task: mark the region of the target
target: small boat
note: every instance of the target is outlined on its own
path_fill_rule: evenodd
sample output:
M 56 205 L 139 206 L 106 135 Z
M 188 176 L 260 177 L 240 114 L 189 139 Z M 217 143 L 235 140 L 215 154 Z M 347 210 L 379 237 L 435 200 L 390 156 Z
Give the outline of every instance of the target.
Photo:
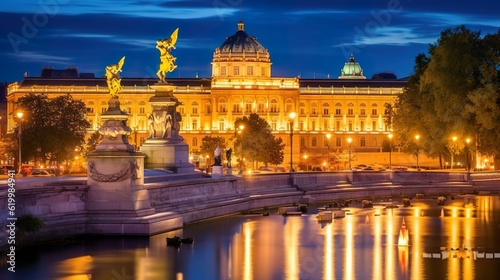
M 189 244 L 190 244 L 194 243 L 194 239 L 191 237 L 187 237 L 189 238 L 183 238 L 181 239 L 182 243 Z

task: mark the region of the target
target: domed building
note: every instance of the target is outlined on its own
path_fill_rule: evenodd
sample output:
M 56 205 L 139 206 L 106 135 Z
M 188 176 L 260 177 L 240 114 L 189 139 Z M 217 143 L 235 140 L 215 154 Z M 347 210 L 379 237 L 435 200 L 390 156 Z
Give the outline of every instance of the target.
M 180 133 L 189 146 L 190 158 L 201 166 L 207 166 L 206 155 L 200 153 L 203 136 L 223 137 L 230 144 L 236 130 L 235 120 L 256 113 L 268 122 L 275 137 L 281 137 L 285 145 L 283 165 L 288 169 L 291 155 L 294 167 L 318 165 L 333 169 L 346 167 L 347 162 L 339 163 L 333 161 L 335 153 L 340 159 L 349 149 L 361 163 L 371 163 L 388 164 L 387 156 L 381 155 L 382 143 L 387 140 L 392 128 L 385 121 L 385 103 L 393 104 L 407 82 L 402 80 L 366 79 L 359 63 L 355 61 L 353 55 L 344 65 L 341 76 L 337 79 L 301 79 L 297 77 L 272 77 L 270 52 L 254 37 L 246 33 L 244 24 L 240 21 L 234 34 L 227 37 L 213 53 L 212 78 L 168 78 L 168 82 L 176 86 L 174 94 L 182 104 L 176 108 L 182 117 Z M 102 114 L 107 110 L 109 95 L 105 79 L 78 73 L 66 78 L 57 77 L 51 74 L 38 77 L 25 77 L 22 82 L 10 84 L 8 88 L 8 131 L 12 130 L 16 125 L 14 118 L 17 99 L 29 93 L 46 93 L 49 98 L 69 94 L 85 103 L 88 111 L 87 118 L 93 126 L 88 130 L 89 135 L 95 132 L 102 123 Z M 159 82 L 157 78 L 124 78 L 121 82 L 124 91 L 119 95 L 122 107 L 130 116 L 127 124 L 134 130 L 129 141 L 138 148 L 148 137 L 147 117 L 153 109 L 147 101 L 155 94 L 154 85 Z M 289 114 L 295 112 L 296 116 L 292 123 Z M 332 154 L 326 163 L 328 153 Z M 292 128 L 294 132 L 290 139 Z
M 337 77 L 340 79 L 366 79 L 365 75 L 364 77 L 363 75 L 363 71 L 359 63 L 354 60 L 354 56 L 351 54 L 349 61 L 345 63 L 344 67 L 341 71 L 341 76 Z
M 271 66 L 270 55 L 267 49 L 265 48 L 258 42 L 256 37 L 249 36 L 244 29 L 244 24 L 241 20 L 238 24 L 237 32 L 233 35 L 226 38 L 225 42 L 219 47 L 215 51 L 213 55 L 212 68 L 212 77 L 242 77 L 240 76 L 259 78 L 269 78 L 271 75 Z

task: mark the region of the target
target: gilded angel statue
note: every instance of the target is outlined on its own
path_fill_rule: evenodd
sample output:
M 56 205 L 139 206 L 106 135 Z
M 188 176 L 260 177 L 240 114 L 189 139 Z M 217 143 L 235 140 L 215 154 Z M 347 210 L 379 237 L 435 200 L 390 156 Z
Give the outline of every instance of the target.
M 122 68 L 124 63 L 125 56 L 121 58 L 121 59 L 117 64 L 113 64 L 106 66 L 105 70 L 106 72 L 107 83 L 109 91 L 109 93 L 113 96 L 111 97 L 116 97 L 118 93 L 123 91 L 121 84 L 121 80 L 119 77 L 119 72 L 122 72 Z
M 166 38 L 162 40 L 157 40 L 156 48 L 160 51 L 160 65 L 157 74 L 161 82 L 166 82 L 165 78 L 167 73 L 172 71 L 178 66 L 175 64 L 176 58 L 171 55 L 170 51 L 172 48 L 175 49 L 175 45 L 177 41 L 178 35 L 178 28 L 174 30 L 169 39 Z

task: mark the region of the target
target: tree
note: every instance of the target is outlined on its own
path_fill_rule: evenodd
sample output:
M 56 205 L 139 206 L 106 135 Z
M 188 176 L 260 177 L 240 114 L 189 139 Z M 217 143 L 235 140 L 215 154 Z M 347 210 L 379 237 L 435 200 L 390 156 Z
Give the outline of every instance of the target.
M 248 117 L 238 118 L 235 122 L 235 127 L 244 127 L 241 131 L 235 131 L 234 137 L 235 153 L 239 155 L 240 159 L 245 158 L 253 162 L 262 162 L 267 166 L 269 163 L 274 164 L 281 164 L 284 159 L 284 144 L 282 138 L 276 138 L 272 135 L 270 126 L 265 119 L 261 118 L 258 114 L 252 112 Z
M 206 136 L 202 138 L 202 143 L 200 147 L 200 151 L 202 155 L 205 154 L 209 156 L 209 158 L 213 158 L 215 149 L 218 147 L 223 151 L 226 149 L 226 145 L 225 140 L 223 137 L 215 136 L 217 137 Z
M 437 43 L 429 46 L 429 57 L 423 54 L 417 56 L 415 66 L 415 73 L 410 78 L 406 89 L 398 98 L 395 107 L 394 126 L 398 140 L 402 143 L 403 148 L 408 152 L 414 150 L 413 139 L 418 133 L 421 137 L 418 146 L 430 157 L 441 157 L 448 154 L 446 146 L 451 136 L 456 135 L 464 142 L 467 135 L 475 135 L 476 127 L 474 115 L 463 109 L 472 104 L 469 95 L 480 85 L 481 71 L 481 64 L 484 59 L 483 47 L 479 32 L 472 32 L 463 26 L 443 31 Z
M 85 137 L 86 131 L 90 124 L 86 119 L 86 109 L 85 105 L 82 101 L 73 99 L 69 94 L 50 99 L 45 94 L 29 94 L 17 99 L 17 105 L 19 110 L 23 111 L 24 114 L 22 122 L 22 156 L 24 161 L 29 160 L 45 163 L 48 161 L 65 162 L 73 158 L 75 149 L 81 149 L 85 141 Z

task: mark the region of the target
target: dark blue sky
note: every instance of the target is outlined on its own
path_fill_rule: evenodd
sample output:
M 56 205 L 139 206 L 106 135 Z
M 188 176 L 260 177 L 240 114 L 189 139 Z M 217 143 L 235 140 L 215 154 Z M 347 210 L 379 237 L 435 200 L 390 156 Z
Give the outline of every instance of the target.
M 237 30 L 237 22 L 242 18 L 247 33 L 257 38 L 271 54 L 273 76 L 293 77 L 299 75 L 304 78 L 336 78 L 352 52 L 361 65 L 367 78 L 378 72 L 393 72 L 400 78 L 411 75 L 415 56 L 419 53 L 427 53 L 428 43 L 435 43 L 443 29 L 465 24 L 470 30 L 481 31 L 482 35 L 497 32 L 500 27 L 500 1 L 484 0 L 469 1 L 390 0 L 381 1 L 369 0 L 307 0 L 254 0 L 250 1 L 234 0 L 106 0 L 3 0 L 0 9 L 0 81 L 21 81 L 25 72 L 32 76 L 39 76 L 42 66 L 51 66 L 55 68 L 78 67 L 80 72 L 93 72 L 102 77 L 106 65 L 117 63 L 122 56 L 126 56 L 122 77 L 154 77 L 159 63 L 159 52 L 155 48 L 156 39 L 168 37 L 179 26 L 179 40 L 173 54 L 177 59 L 178 68 L 168 77 L 210 77 L 213 51 Z

